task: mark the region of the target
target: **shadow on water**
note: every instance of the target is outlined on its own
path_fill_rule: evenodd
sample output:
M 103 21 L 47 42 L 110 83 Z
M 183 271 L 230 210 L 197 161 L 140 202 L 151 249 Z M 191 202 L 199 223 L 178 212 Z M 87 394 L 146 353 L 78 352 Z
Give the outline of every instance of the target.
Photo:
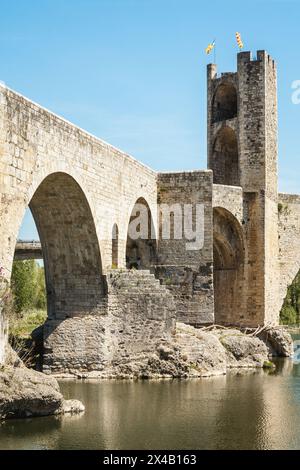
M 231 372 L 225 376 L 206 379 L 158 381 L 109 381 L 93 382 L 67 381 L 61 382 L 61 388 L 66 398 L 77 398 L 83 401 L 86 407 L 86 414 L 75 417 L 51 417 L 17 421 L 8 421 L 0 426 L 0 448 L 13 449 L 158 449 L 291 449 L 300 448 L 300 363 L 294 363 L 292 359 L 277 359 L 275 372 L 253 371 Z

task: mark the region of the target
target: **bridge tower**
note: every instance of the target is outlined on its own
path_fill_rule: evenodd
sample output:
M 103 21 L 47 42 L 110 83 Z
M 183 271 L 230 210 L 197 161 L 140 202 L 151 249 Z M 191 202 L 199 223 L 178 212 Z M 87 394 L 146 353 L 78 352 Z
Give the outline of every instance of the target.
M 236 270 L 235 277 L 240 276 L 236 296 L 243 296 L 243 305 L 240 304 L 240 323 L 262 324 L 269 322 L 278 322 L 279 304 L 278 287 L 279 277 L 278 254 L 278 201 L 277 178 L 277 101 L 276 64 L 266 51 L 257 51 L 256 59 L 252 59 L 250 51 L 237 53 L 237 72 L 217 74 L 217 67 L 214 63 L 207 66 L 207 124 L 208 168 L 213 170 L 213 179 L 214 185 L 242 187 L 243 213 L 241 231 L 244 241 L 243 260 L 238 261 L 244 264 L 243 270 Z M 228 291 L 232 288 L 232 279 L 228 273 L 233 267 L 222 259 L 222 248 L 217 246 L 214 251 L 215 279 L 214 291 L 215 307 L 218 303 L 218 275 L 223 284 L 229 280 Z M 222 303 L 226 303 L 226 299 L 222 299 Z

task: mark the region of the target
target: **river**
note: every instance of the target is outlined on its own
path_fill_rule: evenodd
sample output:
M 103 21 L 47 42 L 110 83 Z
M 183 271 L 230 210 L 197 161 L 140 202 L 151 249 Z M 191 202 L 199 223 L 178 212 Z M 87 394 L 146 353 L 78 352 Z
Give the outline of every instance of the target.
M 69 417 L 50 417 L 8 421 L 0 425 L 0 449 L 193 449 L 300 449 L 300 362 L 291 359 L 277 360 L 276 372 L 250 371 L 239 373 L 230 373 L 221 377 L 205 379 L 162 381 L 105 381 L 97 382 L 65 381 L 60 384 L 65 397 L 80 399 L 87 407 L 84 415 Z

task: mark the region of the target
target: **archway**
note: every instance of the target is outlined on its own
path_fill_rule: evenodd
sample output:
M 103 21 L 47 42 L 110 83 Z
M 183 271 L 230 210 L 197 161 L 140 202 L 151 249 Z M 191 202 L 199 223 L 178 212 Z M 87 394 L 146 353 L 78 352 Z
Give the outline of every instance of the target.
M 213 147 L 211 167 L 213 171 L 213 179 L 215 184 L 232 185 L 239 185 L 239 170 L 238 147 L 237 139 L 234 130 L 226 126 L 221 128 L 216 136 Z
M 99 305 L 105 291 L 102 275 L 101 259 L 99 245 L 93 218 L 88 202 L 83 191 L 75 180 L 70 176 L 64 173 L 53 173 L 44 179 L 31 199 L 29 206 L 35 221 L 41 242 L 45 269 L 46 281 L 48 318 L 61 320 L 70 317 L 89 313 Z
M 150 269 L 155 265 L 157 252 L 156 247 L 156 237 L 154 231 L 154 227 L 150 207 L 144 198 L 139 198 L 136 202 L 131 213 L 128 228 L 126 247 L 126 267 L 129 269 Z
M 212 106 L 212 122 L 218 122 L 224 120 L 231 119 L 237 116 L 237 94 L 235 86 L 232 84 L 227 83 L 225 84 L 220 84 L 217 89 L 214 96 Z
M 244 270 L 245 250 L 242 229 L 238 221 L 230 212 L 222 208 L 218 207 L 213 209 L 213 246 L 214 268 L 214 300 L 215 322 L 218 324 L 238 324 L 243 323 L 245 299 L 244 290 L 245 283 Z

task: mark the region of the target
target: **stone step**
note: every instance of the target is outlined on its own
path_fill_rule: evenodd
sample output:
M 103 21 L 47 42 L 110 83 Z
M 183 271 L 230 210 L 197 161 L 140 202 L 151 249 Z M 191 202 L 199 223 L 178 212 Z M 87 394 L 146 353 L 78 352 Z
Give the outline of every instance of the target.
M 148 270 L 112 270 L 107 274 L 108 282 L 112 288 L 117 291 L 121 295 L 126 295 L 130 294 L 134 295 L 138 295 L 157 296 L 155 297 L 167 295 L 168 297 L 171 295 L 164 285 L 161 284 L 160 280 L 155 278 L 154 274 L 153 274 Z

